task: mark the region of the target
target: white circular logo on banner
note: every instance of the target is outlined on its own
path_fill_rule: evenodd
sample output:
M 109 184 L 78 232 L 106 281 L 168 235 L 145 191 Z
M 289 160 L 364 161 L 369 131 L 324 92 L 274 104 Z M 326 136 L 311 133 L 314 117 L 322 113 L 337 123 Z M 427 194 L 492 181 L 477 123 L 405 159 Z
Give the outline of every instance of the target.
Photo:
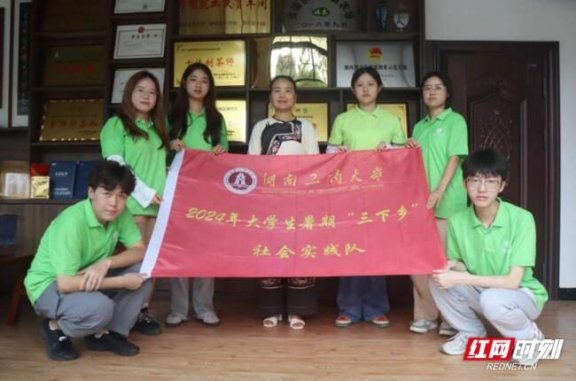
M 223 181 L 225 186 L 230 192 L 241 195 L 244 195 L 249 193 L 255 189 L 257 185 L 257 176 L 252 170 L 245 168 L 240 167 L 231 169 L 225 173 Z

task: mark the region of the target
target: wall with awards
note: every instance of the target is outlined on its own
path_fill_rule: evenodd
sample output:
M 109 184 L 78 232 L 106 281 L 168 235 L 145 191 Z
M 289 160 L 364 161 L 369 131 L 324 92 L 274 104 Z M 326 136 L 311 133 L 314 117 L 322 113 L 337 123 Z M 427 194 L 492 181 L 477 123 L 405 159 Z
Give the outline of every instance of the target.
M 16 158 L 33 163 L 60 161 L 94 160 L 100 158 L 99 132 L 106 119 L 114 114 L 122 99 L 124 84 L 134 72 L 145 69 L 155 73 L 163 87 L 166 107 L 174 96 L 183 71 L 188 64 L 199 61 L 211 67 L 216 81 L 218 104 L 227 121 L 232 152 L 245 153 L 252 127 L 257 121 L 274 112 L 268 106 L 268 88 L 271 78 L 280 74 L 291 75 L 298 84 L 297 113 L 311 121 L 317 127 L 321 143 L 326 143 L 334 118 L 356 101 L 349 88 L 352 73 L 357 67 L 371 65 L 379 71 L 385 85 L 378 102 L 384 107 L 395 110 L 408 132 L 420 116 L 420 97 L 417 89 L 422 63 L 424 0 L 301 0 L 212 2 L 189 0 L 54 0 L 39 1 L 14 0 L 28 16 L 28 29 L 20 35 L 28 36 L 29 62 L 25 61 L 29 80 L 21 83 L 29 89 L 21 99 L 29 106 L 23 112 L 29 125 L 28 142 L 21 133 L 9 147 Z

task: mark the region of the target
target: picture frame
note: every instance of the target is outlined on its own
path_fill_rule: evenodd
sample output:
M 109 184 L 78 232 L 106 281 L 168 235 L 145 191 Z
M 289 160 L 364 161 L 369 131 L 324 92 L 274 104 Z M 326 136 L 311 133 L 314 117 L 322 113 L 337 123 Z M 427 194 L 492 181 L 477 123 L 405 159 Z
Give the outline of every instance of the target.
M 119 59 L 161 58 L 164 57 L 165 44 L 166 38 L 166 24 L 137 24 L 133 25 L 117 25 L 113 59 Z
M 297 102 L 293 108 L 293 114 L 298 118 L 304 119 L 311 123 L 315 129 L 319 143 L 327 143 L 329 135 L 328 133 L 329 127 L 329 104 L 326 102 Z M 274 113 L 274 108 L 269 104 L 268 111 L 268 116 L 271 117 Z
M 164 88 L 165 68 L 152 68 L 149 67 L 145 68 L 129 68 L 117 69 L 114 73 L 114 78 L 111 96 L 111 104 L 117 104 L 121 103 L 123 95 L 123 91 L 126 83 L 132 75 L 139 71 L 145 70 L 150 72 L 158 79 L 160 86 L 160 90 L 162 93 Z
M 385 88 L 416 88 L 416 82 L 414 52 L 414 46 L 412 42 L 408 41 L 338 41 L 336 45 L 336 87 L 349 88 L 352 76 L 355 70 L 361 67 L 372 67 L 377 70 L 380 75 Z
M 12 100 L 11 109 L 11 127 L 28 127 L 29 98 L 30 43 L 31 37 L 31 0 L 14 0 L 14 23 L 13 27 L 14 43 L 14 50 L 12 56 L 12 81 L 11 96 Z
M 402 102 L 400 103 L 378 103 L 378 106 L 392 113 L 397 116 L 400 120 L 402 129 L 406 138 L 408 138 L 408 120 L 409 111 L 407 103 Z M 346 103 L 346 111 L 348 111 L 355 107 L 356 103 Z
M 226 123 L 228 142 L 247 143 L 247 104 L 246 100 L 231 100 L 220 99 L 216 101 L 216 107 L 222 114 Z
M 225 40 L 215 41 L 211 41 L 195 41 L 175 42 L 174 48 L 173 87 L 178 87 L 182 74 L 188 65 L 197 62 L 203 63 L 211 69 L 217 87 L 228 86 L 244 86 L 246 82 L 246 40 Z
M 115 14 L 146 13 L 164 12 L 165 8 L 165 0 L 115 0 L 114 13 Z

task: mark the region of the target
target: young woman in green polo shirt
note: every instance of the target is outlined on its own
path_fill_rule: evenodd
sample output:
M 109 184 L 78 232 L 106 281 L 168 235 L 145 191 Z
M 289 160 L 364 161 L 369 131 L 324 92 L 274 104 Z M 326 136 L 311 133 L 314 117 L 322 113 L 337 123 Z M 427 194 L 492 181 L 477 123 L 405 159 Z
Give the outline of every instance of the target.
M 393 114 L 377 106 L 377 97 L 383 86 L 380 74 L 372 67 L 363 67 L 356 70 L 352 76 L 351 89 L 358 102 L 355 108 L 338 116 L 333 125 L 327 148 L 327 153 L 374 149 L 383 150 L 387 148 L 392 144 L 403 145 L 405 141 L 405 137 L 401 127 L 400 120 Z M 390 323 L 388 318 L 389 306 L 385 276 L 353 276 L 340 278 L 337 299 L 339 314 L 334 324 L 339 327 L 347 327 L 355 322 L 364 320 L 383 328 L 388 327 Z
M 136 188 L 128 200 L 127 207 L 134 217 L 142 235 L 144 242 L 148 243 L 153 230 L 163 193 L 166 177 L 166 156 L 169 145 L 169 138 L 165 127 L 162 97 L 158 80 L 154 75 L 146 71 L 138 71 L 128 81 L 125 87 L 122 101 L 117 111 L 117 115 L 109 119 L 102 129 L 100 137 L 102 154 L 104 158 L 130 166 L 136 177 Z M 149 315 L 147 306 L 145 305 L 134 328 L 142 333 L 152 335 L 161 333 L 161 326 Z
M 210 68 L 201 63 L 193 63 L 187 67 L 182 75 L 178 92 L 169 114 L 170 134 L 171 139 L 170 148 L 176 151 L 186 148 L 209 151 L 215 154 L 221 154 L 228 151 L 227 128 L 223 117 L 216 107 L 215 84 Z M 205 324 L 213 326 L 218 325 L 220 321 L 214 309 L 213 303 L 214 289 L 214 278 L 194 278 L 193 283 L 193 299 L 194 317 Z M 166 326 L 177 326 L 189 319 L 189 278 L 172 278 L 171 283 L 171 310 L 166 319 Z
M 467 124 L 464 118 L 449 107 L 452 91 L 450 78 L 440 72 L 431 72 L 424 76 L 421 86 L 423 99 L 428 111 L 427 115 L 415 125 L 412 138 L 408 140 L 407 146 L 411 148 L 421 147 L 430 193 L 427 204 L 428 208 L 434 209 L 439 233 L 445 244 L 447 229 L 447 219 L 456 212 L 466 207 L 467 203 L 466 189 L 462 186 L 463 178 L 460 166 L 461 158 L 468 154 Z M 414 319 L 410 327 L 411 331 L 417 333 L 425 333 L 438 327 L 437 321 L 439 314 L 428 287 L 429 275 L 412 275 L 414 302 Z M 439 334 L 449 336 L 457 333 L 444 322 L 440 327 Z

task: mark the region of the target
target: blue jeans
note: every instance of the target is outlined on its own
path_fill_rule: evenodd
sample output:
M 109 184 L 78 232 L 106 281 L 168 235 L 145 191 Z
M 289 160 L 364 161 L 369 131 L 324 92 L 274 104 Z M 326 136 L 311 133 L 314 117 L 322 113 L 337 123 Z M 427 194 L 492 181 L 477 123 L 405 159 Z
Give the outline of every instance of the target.
M 381 276 L 368 276 L 356 277 L 341 277 L 339 280 L 339 287 L 337 299 L 339 310 L 339 314 L 348 316 L 355 322 L 361 320 L 370 321 L 378 316 L 389 312 L 389 304 L 385 277 Z

